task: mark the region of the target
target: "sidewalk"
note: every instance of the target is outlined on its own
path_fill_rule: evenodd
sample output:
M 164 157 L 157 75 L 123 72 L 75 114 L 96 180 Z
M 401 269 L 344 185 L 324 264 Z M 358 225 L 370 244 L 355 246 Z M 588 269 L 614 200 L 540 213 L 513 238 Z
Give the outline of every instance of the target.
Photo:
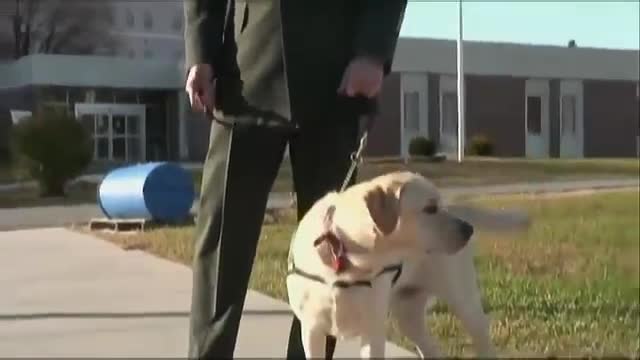
M 9 232 L 0 232 L 0 262 L 4 270 L 0 274 L 0 357 L 81 357 L 85 358 L 104 357 L 184 358 L 187 352 L 188 314 L 191 291 L 191 273 L 188 267 L 161 259 L 140 251 L 126 251 L 103 240 L 62 229 L 50 228 L 46 229 Z M 248 294 L 237 346 L 236 357 L 284 358 L 291 317 L 287 304 L 252 291 Z M 353 358 L 358 356 L 357 342 L 339 342 L 336 354 L 337 358 Z M 410 353 L 389 343 L 387 350 L 388 357 L 415 357 Z

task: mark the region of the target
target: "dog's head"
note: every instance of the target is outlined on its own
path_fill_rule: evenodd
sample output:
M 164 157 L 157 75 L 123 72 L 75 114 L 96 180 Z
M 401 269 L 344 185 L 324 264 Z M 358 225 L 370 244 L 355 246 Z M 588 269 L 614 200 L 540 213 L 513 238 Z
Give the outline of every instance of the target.
M 356 249 L 351 253 L 388 254 L 442 253 L 453 254 L 465 246 L 475 231 L 472 225 L 450 213 L 442 206 L 439 193 L 433 184 L 420 175 L 407 172 L 399 172 L 385 175 L 354 186 L 335 197 L 335 210 L 334 223 L 336 228 L 345 239 L 350 239 L 348 246 Z
M 363 198 L 371 220 L 383 248 L 390 247 L 399 247 L 412 251 L 419 251 L 425 253 L 438 253 L 453 254 L 465 246 L 470 239 L 474 232 L 474 227 L 466 221 L 448 212 L 442 203 L 440 195 L 436 187 L 424 177 L 414 174 L 399 174 L 397 181 L 392 180 L 385 188 L 385 184 L 375 185 L 367 191 Z

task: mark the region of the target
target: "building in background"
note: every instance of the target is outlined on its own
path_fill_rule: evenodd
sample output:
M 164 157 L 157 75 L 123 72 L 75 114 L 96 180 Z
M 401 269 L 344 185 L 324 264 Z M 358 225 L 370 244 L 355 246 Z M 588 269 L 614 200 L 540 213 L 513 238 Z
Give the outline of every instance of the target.
M 114 19 L 112 33 L 118 40 L 117 56 L 138 59 L 161 59 L 182 62 L 184 58 L 183 19 L 184 14 L 181 0 L 102 0 L 110 3 Z
M 638 156 L 639 138 L 639 52 L 635 50 L 623 50 L 466 41 L 464 50 L 466 143 L 476 135 L 484 135 L 495 147 L 495 156 L 538 158 L 630 157 Z M 382 97 L 382 115 L 370 138 L 368 154 L 372 156 L 407 156 L 409 143 L 415 136 L 423 136 L 435 141 L 441 151 L 451 154 L 457 152 L 457 126 L 456 41 L 428 39 L 402 38 L 398 45 L 393 74 L 387 80 Z
M 184 90 L 182 3 L 177 0 L 100 0 L 110 8 L 107 20 L 110 39 L 116 39 L 117 46 L 109 51 L 99 45 L 95 54 L 30 54 L 15 60 L 9 54 L 0 65 L 0 153 L 6 148 L 13 116 L 43 106 L 64 108 L 77 115 L 94 138 L 94 158 L 96 163 L 112 163 L 169 160 L 202 161 L 206 155 L 210 125 L 208 120 L 190 110 Z M 466 128 L 467 141 L 475 135 L 485 135 L 494 146 L 495 156 L 536 158 L 631 157 L 638 155 L 639 61 L 638 51 L 479 42 L 465 42 Z M 381 97 L 381 113 L 368 142 L 367 156 L 407 157 L 409 144 L 417 135 L 432 139 L 441 151 L 451 154 L 457 141 L 456 47 L 454 41 L 420 38 L 400 38 L 393 70 L 386 80 Z

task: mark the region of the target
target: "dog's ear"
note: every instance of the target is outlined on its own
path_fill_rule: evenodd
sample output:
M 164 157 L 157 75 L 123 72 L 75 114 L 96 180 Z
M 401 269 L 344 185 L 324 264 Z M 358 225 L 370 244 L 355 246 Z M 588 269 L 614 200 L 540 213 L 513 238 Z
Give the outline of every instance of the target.
M 395 230 L 399 216 L 399 207 L 398 200 L 394 193 L 385 191 L 382 187 L 376 186 L 365 194 L 364 199 L 371 218 L 380 232 L 386 236 Z

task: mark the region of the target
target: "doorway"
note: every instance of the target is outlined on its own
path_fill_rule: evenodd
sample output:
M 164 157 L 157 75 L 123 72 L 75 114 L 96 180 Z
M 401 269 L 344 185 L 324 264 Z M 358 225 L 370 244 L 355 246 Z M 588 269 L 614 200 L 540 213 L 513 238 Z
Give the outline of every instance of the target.
M 402 113 L 401 117 L 402 121 L 402 133 L 401 137 L 402 149 L 402 155 L 407 158 L 409 151 L 409 145 L 414 138 L 421 137 L 429 138 L 428 119 L 428 83 L 427 74 L 423 73 L 407 73 L 402 75 Z
M 93 160 L 98 161 L 110 161 L 131 163 L 136 162 L 142 162 L 146 160 L 145 112 L 145 105 L 133 104 L 112 104 L 76 103 L 75 108 L 75 115 L 91 136 L 93 147 Z
M 560 124 L 559 128 L 560 148 L 560 158 L 582 158 L 584 154 L 584 130 L 583 107 L 583 86 L 582 81 L 563 80 L 560 85 Z
M 526 134 L 525 139 L 525 145 L 526 157 L 531 158 L 548 158 L 550 153 L 550 132 L 549 109 L 549 81 L 537 79 L 530 79 L 526 81 L 525 98 L 525 130 Z

